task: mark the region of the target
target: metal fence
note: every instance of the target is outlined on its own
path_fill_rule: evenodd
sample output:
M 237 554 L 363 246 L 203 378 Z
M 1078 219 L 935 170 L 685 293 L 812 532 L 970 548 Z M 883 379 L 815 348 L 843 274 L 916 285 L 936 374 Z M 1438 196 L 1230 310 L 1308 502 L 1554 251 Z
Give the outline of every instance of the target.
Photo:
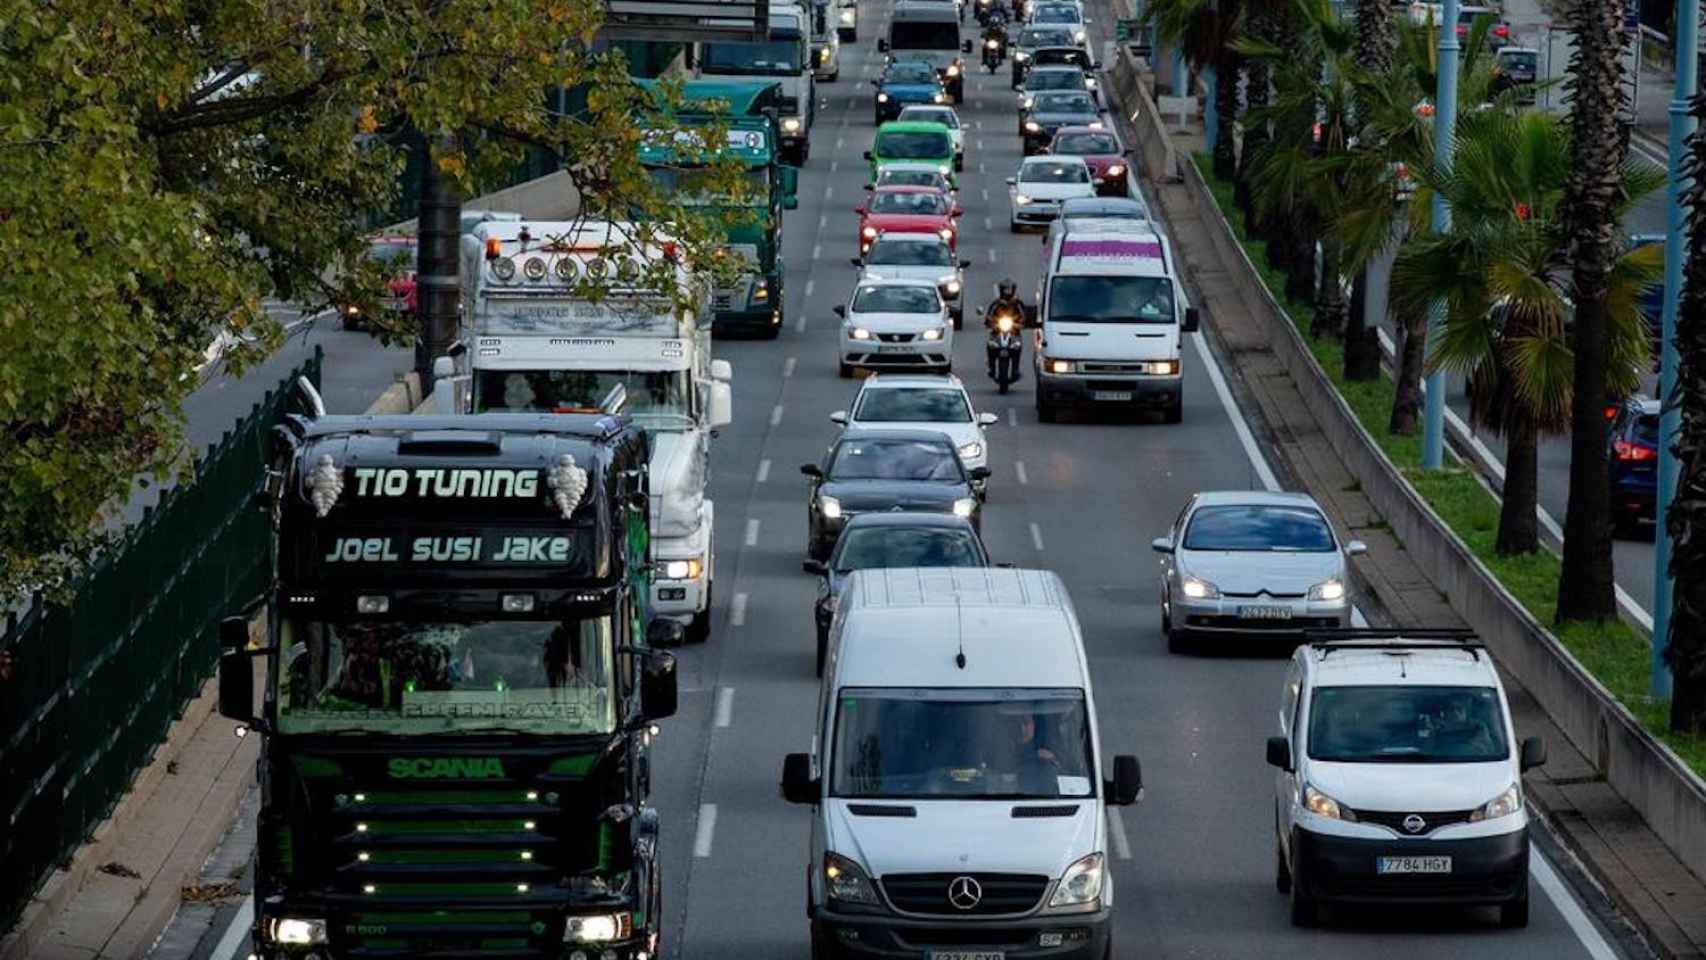
M 8 930 L 45 876 L 68 858 L 112 811 L 216 665 L 218 620 L 262 594 L 270 574 L 270 530 L 251 500 L 266 462 L 270 429 L 285 414 L 290 385 L 299 374 L 319 385 L 323 355 L 317 347 L 314 356 L 293 372 L 206 452 L 191 479 L 168 491 L 78 583 L 69 606 L 36 603 L 28 613 L 8 618 L 0 635 L 0 652 L 9 656 L 11 676 L 0 680 L 0 897 L 0 931 Z

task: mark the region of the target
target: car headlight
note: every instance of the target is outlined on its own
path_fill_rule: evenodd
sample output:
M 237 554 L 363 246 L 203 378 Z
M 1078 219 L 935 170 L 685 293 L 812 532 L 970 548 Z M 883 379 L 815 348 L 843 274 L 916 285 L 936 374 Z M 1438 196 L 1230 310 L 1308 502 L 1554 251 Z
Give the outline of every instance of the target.
M 840 12 L 840 22 L 844 24 L 851 25 L 855 23 L 856 14 L 853 8 L 843 8 Z
M 801 120 L 796 117 L 787 117 L 782 120 L 781 125 L 782 130 L 787 133 L 796 133 L 801 129 L 802 125 Z
M 950 174 L 951 170 L 950 165 L 940 165 L 938 169 L 940 174 L 946 176 Z
M 1013 197 L 1013 201 L 1015 205 L 1027 205 L 1032 202 L 1032 198 L 1022 194 L 1015 194 Z
M 1016 51 L 1014 54 L 1014 60 L 1021 62 L 1025 61 L 1029 59 L 1029 54 L 1024 51 Z
M 819 496 L 819 510 L 822 516 L 827 519 L 839 519 L 842 515 L 842 509 L 838 499 L 831 496 Z
M 960 282 L 957 278 L 950 278 L 945 281 L 945 289 L 950 296 L 956 296 L 961 292 L 962 286 Z
M 1342 581 L 1337 578 L 1330 578 L 1324 581 L 1314 585 L 1308 590 L 1308 599 L 1318 601 L 1334 601 L 1342 599 L 1345 595 L 1345 587 Z
M 937 104 L 941 104 L 945 103 L 947 99 L 945 94 L 940 92 L 932 93 L 932 101 Z
M 981 443 L 975 441 L 964 444 L 959 447 L 959 453 L 962 458 L 967 459 L 974 459 L 982 456 L 984 451 Z
M 1218 587 L 1210 582 L 1194 576 L 1186 575 L 1181 578 L 1181 589 L 1186 597 L 1194 599 L 1204 599 L 1217 598 L 1221 595 Z
M 1075 42 L 1081 44 L 1085 42 L 1087 38 L 1087 34 L 1083 31 L 1080 31 L 1074 34 L 1075 38 Z
M 878 103 L 884 103 L 888 102 L 889 98 L 887 94 L 880 91 L 877 95 L 876 99 Z
M 924 341 L 939 341 L 943 339 L 943 330 L 939 328 L 926 329 L 919 338 Z
M 823 866 L 825 886 L 829 899 L 844 903 L 877 906 L 879 902 L 872 882 L 860 866 L 851 860 L 826 851 Z
M 702 570 L 702 561 L 697 558 L 667 561 L 664 565 L 664 577 L 671 580 L 698 579 Z
M 1512 784 L 1511 786 L 1472 812 L 1469 819 L 1473 822 L 1496 819 L 1516 813 L 1522 808 L 1522 797 L 1520 784 Z
M 1041 128 L 1039 123 L 1035 121 L 1026 121 L 1023 128 L 1028 132 L 1040 132 Z
M 855 327 L 849 330 L 848 334 L 850 339 L 863 341 L 871 339 L 871 334 L 867 329 Z
M 1073 361 L 1056 359 L 1046 361 L 1045 365 L 1048 372 L 1055 374 L 1070 374 L 1074 372 L 1075 366 Z
M 283 917 L 269 920 L 266 926 L 267 936 L 273 943 L 287 945 L 314 945 L 327 943 L 327 921 L 319 918 L 305 918 Z
M 1105 856 L 1098 851 L 1077 860 L 1066 869 L 1049 902 L 1049 908 L 1081 906 L 1098 902 L 1103 888 L 1105 875 Z
M 874 239 L 878 234 L 878 230 L 872 226 L 865 226 L 861 232 L 864 237 L 868 239 Z
M 1322 817 L 1350 822 L 1358 822 L 1354 812 L 1342 806 L 1334 798 L 1306 783 L 1303 788 L 1303 804 L 1310 812 Z
M 945 71 L 945 75 L 950 78 L 957 77 L 960 72 L 960 67 L 956 64 L 950 64 Z
M 953 239 L 954 233 L 951 228 L 943 228 L 938 231 L 938 235 L 945 241 L 950 241 Z
M 1093 90 L 1097 88 L 1097 82 L 1095 78 L 1085 77 L 1086 89 Z
M 1122 176 L 1125 172 L 1125 167 L 1121 164 L 1115 163 L 1109 165 L 1106 171 L 1106 175 L 1110 177 L 1117 177 Z
M 566 922 L 563 940 L 567 943 L 600 943 L 626 940 L 632 936 L 632 917 L 629 913 L 570 916 Z
M 968 497 L 958 499 L 954 502 L 952 510 L 954 515 L 963 518 L 969 518 L 976 510 L 978 501 L 974 498 Z

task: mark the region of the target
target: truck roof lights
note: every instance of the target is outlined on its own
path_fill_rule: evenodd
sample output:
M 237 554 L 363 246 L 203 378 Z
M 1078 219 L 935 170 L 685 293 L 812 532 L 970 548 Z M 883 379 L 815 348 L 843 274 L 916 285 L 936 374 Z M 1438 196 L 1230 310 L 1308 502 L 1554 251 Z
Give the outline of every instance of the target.
M 544 279 L 547 274 L 547 265 L 543 259 L 538 257 L 530 257 L 524 262 L 523 270 L 526 277 L 529 281 L 537 282 Z
M 485 243 L 485 257 L 489 260 L 496 260 L 502 257 L 502 242 L 500 238 L 494 237 L 489 237 Z
M 555 271 L 558 278 L 566 283 L 573 283 L 577 278 L 579 271 L 579 262 L 571 257 L 560 257 L 555 264 Z
M 596 257 L 591 259 L 586 263 L 585 268 L 587 275 L 596 280 L 602 280 L 609 274 L 609 265 L 606 260 L 600 257 Z
M 516 271 L 515 263 L 511 258 L 503 257 L 492 261 L 491 268 L 493 274 L 500 282 L 508 282 L 514 278 Z

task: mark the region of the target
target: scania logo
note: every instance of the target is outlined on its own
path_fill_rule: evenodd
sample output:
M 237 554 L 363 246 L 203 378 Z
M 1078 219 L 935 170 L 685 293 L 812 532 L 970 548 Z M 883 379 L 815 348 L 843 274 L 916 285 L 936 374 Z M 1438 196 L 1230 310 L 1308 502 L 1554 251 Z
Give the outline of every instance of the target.
M 500 758 L 431 758 L 403 759 L 390 759 L 388 766 L 389 775 L 393 778 L 438 778 L 471 779 L 503 778 L 505 774 Z
M 974 908 L 981 902 L 982 896 L 981 886 L 974 878 L 967 876 L 959 876 L 949 883 L 947 893 L 947 899 L 957 910 L 968 911 Z
M 1405 830 L 1412 834 L 1420 833 L 1426 828 L 1427 824 L 1425 820 L 1418 814 L 1410 814 L 1403 819 L 1402 825 Z

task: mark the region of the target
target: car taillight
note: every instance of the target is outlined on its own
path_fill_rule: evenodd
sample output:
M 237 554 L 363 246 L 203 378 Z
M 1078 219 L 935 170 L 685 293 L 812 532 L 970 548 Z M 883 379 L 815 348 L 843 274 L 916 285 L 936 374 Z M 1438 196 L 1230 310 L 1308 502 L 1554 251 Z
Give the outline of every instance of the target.
M 1619 408 L 1616 404 L 1608 404 L 1603 409 L 1604 418 L 1608 421 L 1614 420 L 1618 414 Z
M 1613 448 L 1616 458 L 1621 461 L 1644 461 L 1656 458 L 1657 452 L 1655 448 L 1620 440 L 1614 442 Z
M 1509 30 L 1508 26 L 1501 25 L 1493 27 L 1492 31 L 1493 35 L 1501 38 L 1505 38 L 1509 36 Z

